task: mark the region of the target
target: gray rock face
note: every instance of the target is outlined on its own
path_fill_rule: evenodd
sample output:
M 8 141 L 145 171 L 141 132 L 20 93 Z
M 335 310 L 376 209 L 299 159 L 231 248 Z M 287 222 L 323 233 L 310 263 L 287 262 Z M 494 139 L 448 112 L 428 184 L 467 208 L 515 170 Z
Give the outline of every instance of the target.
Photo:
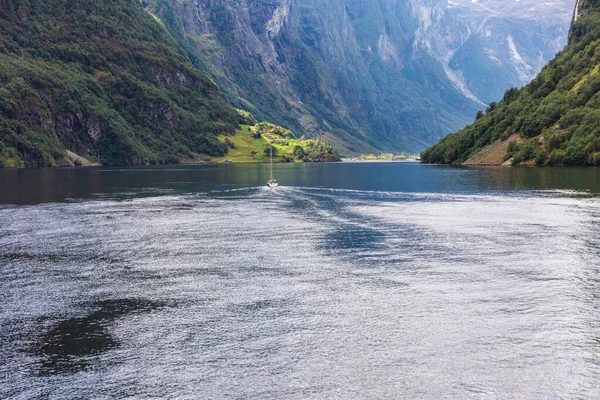
M 417 152 L 474 119 L 476 109 L 484 108 L 483 104 L 500 99 L 507 88 L 526 84 L 565 43 L 574 0 L 546 0 L 543 5 L 534 0 L 328 0 L 144 0 L 147 9 L 160 17 L 199 68 L 209 73 L 234 105 L 252 112 L 259 118 L 277 123 L 312 137 L 323 134 L 345 153 L 385 150 Z
M 465 96 L 486 104 L 500 99 L 507 88 L 512 86 L 519 87 L 529 82 L 554 55 L 565 46 L 575 0 L 551 0 L 543 2 L 535 0 L 477 0 L 452 0 L 447 2 L 443 1 L 434 1 L 436 6 L 445 8 L 436 13 L 437 18 L 418 32 L 419 45 L 443 64 L 448 76 L 460 89 Z M 427 8 L 424 1 L 414 0 L 422 8 Z

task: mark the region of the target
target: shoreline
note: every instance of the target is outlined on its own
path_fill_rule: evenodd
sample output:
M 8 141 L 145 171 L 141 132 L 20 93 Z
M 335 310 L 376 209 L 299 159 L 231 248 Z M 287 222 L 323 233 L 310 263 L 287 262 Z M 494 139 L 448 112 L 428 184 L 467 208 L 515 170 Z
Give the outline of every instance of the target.
M 392 160 L 370 160 L 360 159 L 346 158 L 342 158 L 341 162 L 348 163 L 419 163 L 422 161 L 414 159 Z
M 149 167 L 172 166 L 212 166 L 238 164 L 236 165 L 245 164 L 269 164 L 269 161 L 238 161 L 232 160 L 228 162 L 208 161 L 187 161 L 178 163 L 160 164 L 134 164 L 112 165 L 92 164 L 74 165 L 70 165 L 43 166 L 39 167 L 19 166 L 15 166 L 1 167 L 0 170 L 17 170 L 40 169 L 78 169 L 101 168 L 112 168 L 135 167 Z M 314 164 L 337 163 L 344 162 L 341 160 L 339 161 L 313 161 L 275 162 L 272 164 Z

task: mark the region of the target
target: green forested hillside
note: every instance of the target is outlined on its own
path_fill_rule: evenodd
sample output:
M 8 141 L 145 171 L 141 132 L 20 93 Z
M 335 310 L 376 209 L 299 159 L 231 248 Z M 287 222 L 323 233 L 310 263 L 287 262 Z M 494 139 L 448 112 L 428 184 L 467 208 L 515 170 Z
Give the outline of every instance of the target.
M 239 117 L 234 109 L 221 99 L 216 85 L 192 65 L 160 22 L 145 12 L 139 0 L 0 0 L 0 166 L 50 166 L 70 163 L 66 149 L 105 165 L 172 162 L 202 154 L 222 156 L 228 147 L 217 139 L 217 134 L 235 131 Z
M 408 1 L 340 0 L 334 1 L 312 0 L 142 0 L 149 10 L 159 16 L 183 49 L 188 53 L 194 64 L 216 81 L 228 100 L 237 107 L 251 112 L 260 119 L 283 125 L 301 135 L 316 137 L 324 133 L 346 154 L 373 153 L 382 150 L 416 152 L 436 141 L 448 132 L 464 125 L 477 110 L 477 102 L 465 97 L 448 78 L 441 64 L 417 46 L 415 40 L 419 26 L 417 11 L 421 6 Z
M 505 160 L 512 159 L 514 163 L 535 163 L 539 165 L 600 165 L 600 0 L 580 0 L 570 33 L 569 45 L 550 62 L 532 82 L 520 90 L 510 89 L 499 104 L 491 104 L 485 115 L 481 115 L 475 123 L 454 134 L 449 135 L 438 144 L 423 152 L 422 161 L 428 163 L 462 163 L 488 145 L 500 139 L 505 140 L 514 134 L 519 134 L 519 139 L 509 144 Z

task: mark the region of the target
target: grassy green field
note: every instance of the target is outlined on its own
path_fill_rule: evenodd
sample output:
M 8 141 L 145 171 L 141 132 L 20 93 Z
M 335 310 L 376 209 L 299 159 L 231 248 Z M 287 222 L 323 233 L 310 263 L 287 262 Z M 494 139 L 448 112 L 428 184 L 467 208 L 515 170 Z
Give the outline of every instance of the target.
M 228 144 L 229 150 L 223 157 L 210 157 L 211 161 L 222 163 L 227 161 L 249 163 L 264 163 L 270 161 L 269 153 L 265 151 L 272 144 L 275 149 L 273 158 L 273 162 L 299 162 L 340 161 L 339 156 L 334 148 L 327 143 L 320 140 L 290 138 L 276 132 L 284 132 L 283 128 L 268 124 L 273 128 L 266 131 L 258 124 L 254 126 L 243 125 L 232 135 L 219 135 L 219 140 L 223 143 Z M 298 147 L 302 148 L 303 157 L 299 157 L 295 151 Z

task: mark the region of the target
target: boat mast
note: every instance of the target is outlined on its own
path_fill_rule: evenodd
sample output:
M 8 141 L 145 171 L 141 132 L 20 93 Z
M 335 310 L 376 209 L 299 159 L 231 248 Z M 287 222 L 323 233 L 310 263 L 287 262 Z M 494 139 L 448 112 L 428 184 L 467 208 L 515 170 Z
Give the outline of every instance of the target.
M 270 179 L 273 180 L 273 145 L 271 141 L 270 146 L 271 144 L 270 153 Z

